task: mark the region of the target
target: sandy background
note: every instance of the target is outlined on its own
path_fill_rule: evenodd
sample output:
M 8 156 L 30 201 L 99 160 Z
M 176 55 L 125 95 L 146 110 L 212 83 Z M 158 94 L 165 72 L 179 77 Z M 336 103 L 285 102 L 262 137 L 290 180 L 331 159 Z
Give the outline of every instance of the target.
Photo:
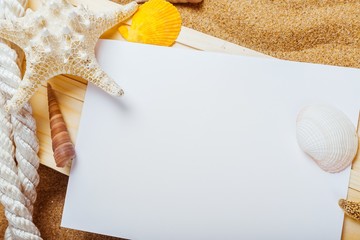
M 299 0 L 205 0 L 202 4 L 192 5 L 177 5 L 182 15 L 184 25 L 191 28 L 273 56 L 279 58 L 300 61 L 356 67 L 360 68 L 360 1 Z M 84 239 L 88 240 L 107 239 L 117 239 L 109 237 L 60 228 L 61 217 L 65 196 L 68 177 L 41 165 L 39 171 L 41 180 L 38 190 L 38 199 L 35 207 L 34 220 L 45 240 L 53 240 Z M 0 219 L 0 236 L 3 236 L 7 223 L 5 219 L 1 214 Z

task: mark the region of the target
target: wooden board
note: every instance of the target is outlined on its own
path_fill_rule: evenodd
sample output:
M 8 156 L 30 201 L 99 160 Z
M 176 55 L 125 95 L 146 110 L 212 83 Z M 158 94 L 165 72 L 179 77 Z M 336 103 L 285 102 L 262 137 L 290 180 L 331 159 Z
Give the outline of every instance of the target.
M 87 85 L 86 81 L 78 77 L 61 75 L 50 80 L 53 86 L 66 122 L 72 139 L 75 144 L 85 94 Z M 234 44 L 196 31 L 190 28 L 182 27 L 181 33 L 173 47 L 207 51 L 223 52 L 231 54 L 236 54 L 260 57 L 270 57 L 263 54 Z M 42 164 L 68 175 L 71 168 L 56 168 L 52 154 L 49 121 L 48 116 L 46 88 L 44 84 L 31 100 L 33 108 L 34 115 L 37 121 L 38 135 L 40 143 L 40 149 L 39 156 Z M 360 155 L 356 157 L 353 164 L 349 186 L 348 198 L 356 201 L 360 201 Z M 360 224 L 345 216 L 343 232 L 343 239 L 359 239 L 360 233 Z M 75 4 L 82 4 L 86 5 L 90 8 L 100 11 L 110 9 L 115 3 L 105 0 L 70 0 Z M 104 34 L 101 38 L 108 39 L 124 40 L 117 31 L 117 27 L 115 27 Z M 32 9 L 37 9 L 40 5 L 40 0 L 33 0 L 29 2 Z

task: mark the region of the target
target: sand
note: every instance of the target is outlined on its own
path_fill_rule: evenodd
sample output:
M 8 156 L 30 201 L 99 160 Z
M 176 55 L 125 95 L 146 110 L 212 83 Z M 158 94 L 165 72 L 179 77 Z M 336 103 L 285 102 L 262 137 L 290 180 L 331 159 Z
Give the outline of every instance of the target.
M 337 65 L 341 66 L 360 67 L 360 1 L 324 0 L 267 0 L 206 0 L 202 3 L 194 5 L 185 4 L 177 5 L 183 18 L 183 24 L 188 27 L 267 54 L 278 58 L 299 61 Z M 41 180 L 38 190 L 38 200 L 35 207 L 34 220 L 41 232 L 44 240 L 53 240 L 84 239 L 88 240 L 107 239 L 117 239 L 111 237 L 60 228 L 61 217 L 65 196 L 68 177 L 54 171 L 42 165 L 39 170 Z M 0 236 L 3 236 L 7 223 L 4 217 L 0 215 Z
M 270 55 L 279 58 L 291 60 L 345 66 L 360 67 L 360 1 L 318 1 L 300 0 L 278 1 L 232 0 L 206 0 L 203 4 L 193 7 L 181 6 L 180 8 L 183 19 L 184 25 L 223 39 Z

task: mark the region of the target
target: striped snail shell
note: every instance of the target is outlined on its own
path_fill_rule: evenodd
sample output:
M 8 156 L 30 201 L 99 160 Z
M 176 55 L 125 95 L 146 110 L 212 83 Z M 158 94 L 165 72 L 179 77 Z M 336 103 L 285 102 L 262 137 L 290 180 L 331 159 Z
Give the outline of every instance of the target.
M 51 85 L 49 84 L 47 85 L 48 99 L 49 114 L 51 134 L 52 144 L 52 148 L 54 153 L 54 157 L 57 167 L 64 167 L 75 158 L 75 151 L 73 143 L 71 141 L 69 133 L 64 120 L 57 101 L 53 90 Z

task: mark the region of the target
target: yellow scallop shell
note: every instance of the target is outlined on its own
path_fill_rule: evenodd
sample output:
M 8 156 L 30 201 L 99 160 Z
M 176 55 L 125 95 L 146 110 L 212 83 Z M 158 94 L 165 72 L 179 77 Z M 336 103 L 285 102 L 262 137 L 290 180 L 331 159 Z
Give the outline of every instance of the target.
M 164 0 L 151 0 L 140 6 L 138 10 L 134 15 L 132 19 L 132 23 L 130 27 L 125 26 L 121 26 L 119 29 L 120 34 L 128 41 L 165 46 L 170 46 L 174 43 L 180 32 L 182 22 L 180 14 L 174 5 Z

